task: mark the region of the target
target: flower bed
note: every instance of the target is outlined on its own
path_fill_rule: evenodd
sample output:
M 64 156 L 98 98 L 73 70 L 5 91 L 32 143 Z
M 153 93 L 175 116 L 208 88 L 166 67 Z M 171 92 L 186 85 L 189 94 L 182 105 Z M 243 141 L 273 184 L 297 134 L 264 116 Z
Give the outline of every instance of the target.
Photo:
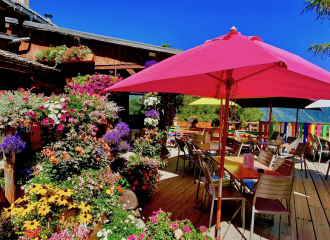
M 60 46 L 58 46 L 48 49 L 36 54 L 35 57 L 37 61 L 53 61 L 56 63 L 55 66 L 59 64 L 59 63 L 63 63 L 71 61 L 80 61 L 84 59 L 88 54 L 92 54 L 91 50 L 86 46 L 82 45 L 78 46 L 79 47 L 74 46 L 70 48 L 64 45 Z M 91 60 L 93 59 L 89 59 L 87 60 Z

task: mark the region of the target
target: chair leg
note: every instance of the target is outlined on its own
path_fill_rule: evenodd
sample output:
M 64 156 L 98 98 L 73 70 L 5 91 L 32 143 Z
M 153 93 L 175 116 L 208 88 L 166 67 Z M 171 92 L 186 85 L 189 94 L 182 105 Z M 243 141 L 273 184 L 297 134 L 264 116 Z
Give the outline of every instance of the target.
M 199 192 L 201 177 L 201 169 L 199 175 L 199 180 L 197 190 L 196 199 L 198 199 Z
M 328 164 L 328 167 L 325 178 L 327 181 L 328 177 L 328 176 L 330 168 L 330 161 Z
M 319 155 L 319 163 L 320 165 L 322 154 L 322 150 Z
M 242 226 L 243 230 L 245 230 L 245 199 L 240 200 L 242 201 L 241 213 L 243 214 L 241 214 Z
M 186 158 L 184 154 L 183 168 L 182 178 L 183 176 L 184 178 L 185 165 Z
M 215 200 L 214 196 L 212 196 L 212 200 L 211 209 L 209 221 L 209 228 L 211 228 L 212 219 L 213 215 L 214 202 Z
M 203 195 L 201 203 L 201 208 L 203 211 L 203 206 L 206 193 L 206 189 L 204 187 Z
M 307 166 L 305 157 L 302 159 L 304 159 L 305 171 L 306 180 L 308 178 L 307 175 Z
M 206 190 L 206 194 L 205 207 L 206 211 L 208 207 L 208 202 L 209 194 Z
M 178 153 L 177 161 L 176 172 L 178 169 L 179 157 L 180 151 Z
M 250 240 L 254 239 L 253 238 L 254 223 L 255 213 L 255 206 L 252 206 L 252 215 L 251 219 L 250 234 Z
M 196 166 L 197 165 L 193 164 L 194 178 L 194 184 L 196 184 Z

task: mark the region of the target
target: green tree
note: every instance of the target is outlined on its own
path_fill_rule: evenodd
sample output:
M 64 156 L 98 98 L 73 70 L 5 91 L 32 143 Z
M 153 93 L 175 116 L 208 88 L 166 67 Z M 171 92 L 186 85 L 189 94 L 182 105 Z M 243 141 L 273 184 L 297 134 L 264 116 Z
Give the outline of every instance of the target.
M 330 0 L 305 0 L 304 6 L 305 6 L 302 13 L 305 13 L 311 11 L 315 11 L 317 16 L 316 20 L 322 20 L 329 18 L 330 21 Z M 330 41 L 329 43 L 319 44 L 314 43 L 312 44 L 308 47 L 308 51 L 313 53 L 313 56 L 319 56 L 323 58 L 328 57 L 330 56 Z
M 143 101 L 142 103 L 141 99 L 137 98 L 130 98 L 129 103 L 129 114 L 132 115 L 142 114 L 143 106 Z

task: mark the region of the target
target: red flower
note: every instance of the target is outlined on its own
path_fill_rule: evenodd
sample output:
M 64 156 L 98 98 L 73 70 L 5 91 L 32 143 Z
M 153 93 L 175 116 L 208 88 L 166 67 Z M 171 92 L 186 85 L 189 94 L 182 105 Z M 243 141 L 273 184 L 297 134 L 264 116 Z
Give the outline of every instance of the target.
M 146 190 L 148 187 L 149 186 L 143 185 L 142 188 L 144 190 Z
M 136 179 L 134 182 L 134 185 L 137 185 L 138 183 L 138 181 Z
M 74 113 L 75 110 L 72 108 L 70 110 L 71 113 Z
M 68 108 L 69 107 L 66 106 L 62 107 L 62 110 L 67 110 Z
M 60 131 L 64 129 L 63 125 L 59 125 L 58 127 L 58 131 L 59 129 Z
M 28 116 L 32 114 L 32 112 L 27 112 L 26 115 Z
M 121 175 L 119 175 L 116 177 L 119 181 L 121 179 Z
M 33 119 L 36 119 L 37 118 L 37 114 L 33 113 L 32 116 Z
M 30 99 L 26 97 L 22 99 L 24 102 L 28 102 L 29 100 Z
M 66 117 L 65 116 L 61 116 L 60 119 L 61 121 L 65 121 L 66 119 Z
M 43 106 L 40 107 L 41 110 L 45 110 L 45 107 Z

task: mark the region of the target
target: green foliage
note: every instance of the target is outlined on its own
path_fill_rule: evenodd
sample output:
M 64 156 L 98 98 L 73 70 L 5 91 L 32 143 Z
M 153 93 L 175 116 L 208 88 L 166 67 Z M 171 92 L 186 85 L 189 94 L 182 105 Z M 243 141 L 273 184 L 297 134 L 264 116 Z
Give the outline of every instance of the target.
M 305 3 L 303 4 L 305 7 L 302 13 L 304 13 L 315 10 L 317 16 L 316 20 L 322 19 L 321 20 L 327 19 L 330 15 L 330 0 L 305 0 Z
M 4 170 L 2 169 L 0 169 L 0 191 L 2 191 L 2 189 L 5 185 Z
M 189 102 L 190 103 L 199 99 L 199 97 L 188 95 L 184 95 L 183 103 L 179 110 L 179 121 L 188 121 L 192 116 L 196 116 L 199 122 L 211 122 L 215 119 L 219 119 L 219 111 L 220 106 L 210 105 L 197 105 L 189 106 Z M 241 108 L 240 106 L 236 106 L 236 121 L 244 120 L 248 122 L 256 122 L 260 120 L 264 114 L 260 109 L 254 108 Z M 233 121 L 235 121 L 235 114 L 234 107 L 230 107 L 230 113 L 232 116 Z
M 329 18 L 330 20 L 330 0 L 305 0 L 305 3 L 303 4 L 304 8 L 302 12 L 303 13 L 309 12 L 311 11 L 315 11 L 317 16 L 316 20 L 322 20 Z M 324 59 L 325 58 L 330 56 L 330 43 L 318 44 L 313 43 L 308 47 L 308 51 L 313 53 L 313 57 L 319 56 Z
M 325 58 L 330 56 L 330 43 L 320 44 L 316 44 L 314 43 L 310 45 L 307 50 L 313 53 L 313 57 L 319 56 L 324 59 Z
M 134 115 L 143 114 L 143 110 L 144 106 L 143 101 L 142 99 L 134 98 L 130 98 L 129 103 L 129 113 L 130 115 Z
M 160 46 L 166 48 L 171 48 L 172 46 L 172 44 L 166 44 L 164 43 Z M 179 50 L 183 50 L 181 49 L 174 48 L 172 49 Z
M 18 239 L 18 235 L 17 237 L 14 227 L 14 226 L 9 218 L 7 219 L 0 219 L 0 239 L 9 240 L 14 240 Z

